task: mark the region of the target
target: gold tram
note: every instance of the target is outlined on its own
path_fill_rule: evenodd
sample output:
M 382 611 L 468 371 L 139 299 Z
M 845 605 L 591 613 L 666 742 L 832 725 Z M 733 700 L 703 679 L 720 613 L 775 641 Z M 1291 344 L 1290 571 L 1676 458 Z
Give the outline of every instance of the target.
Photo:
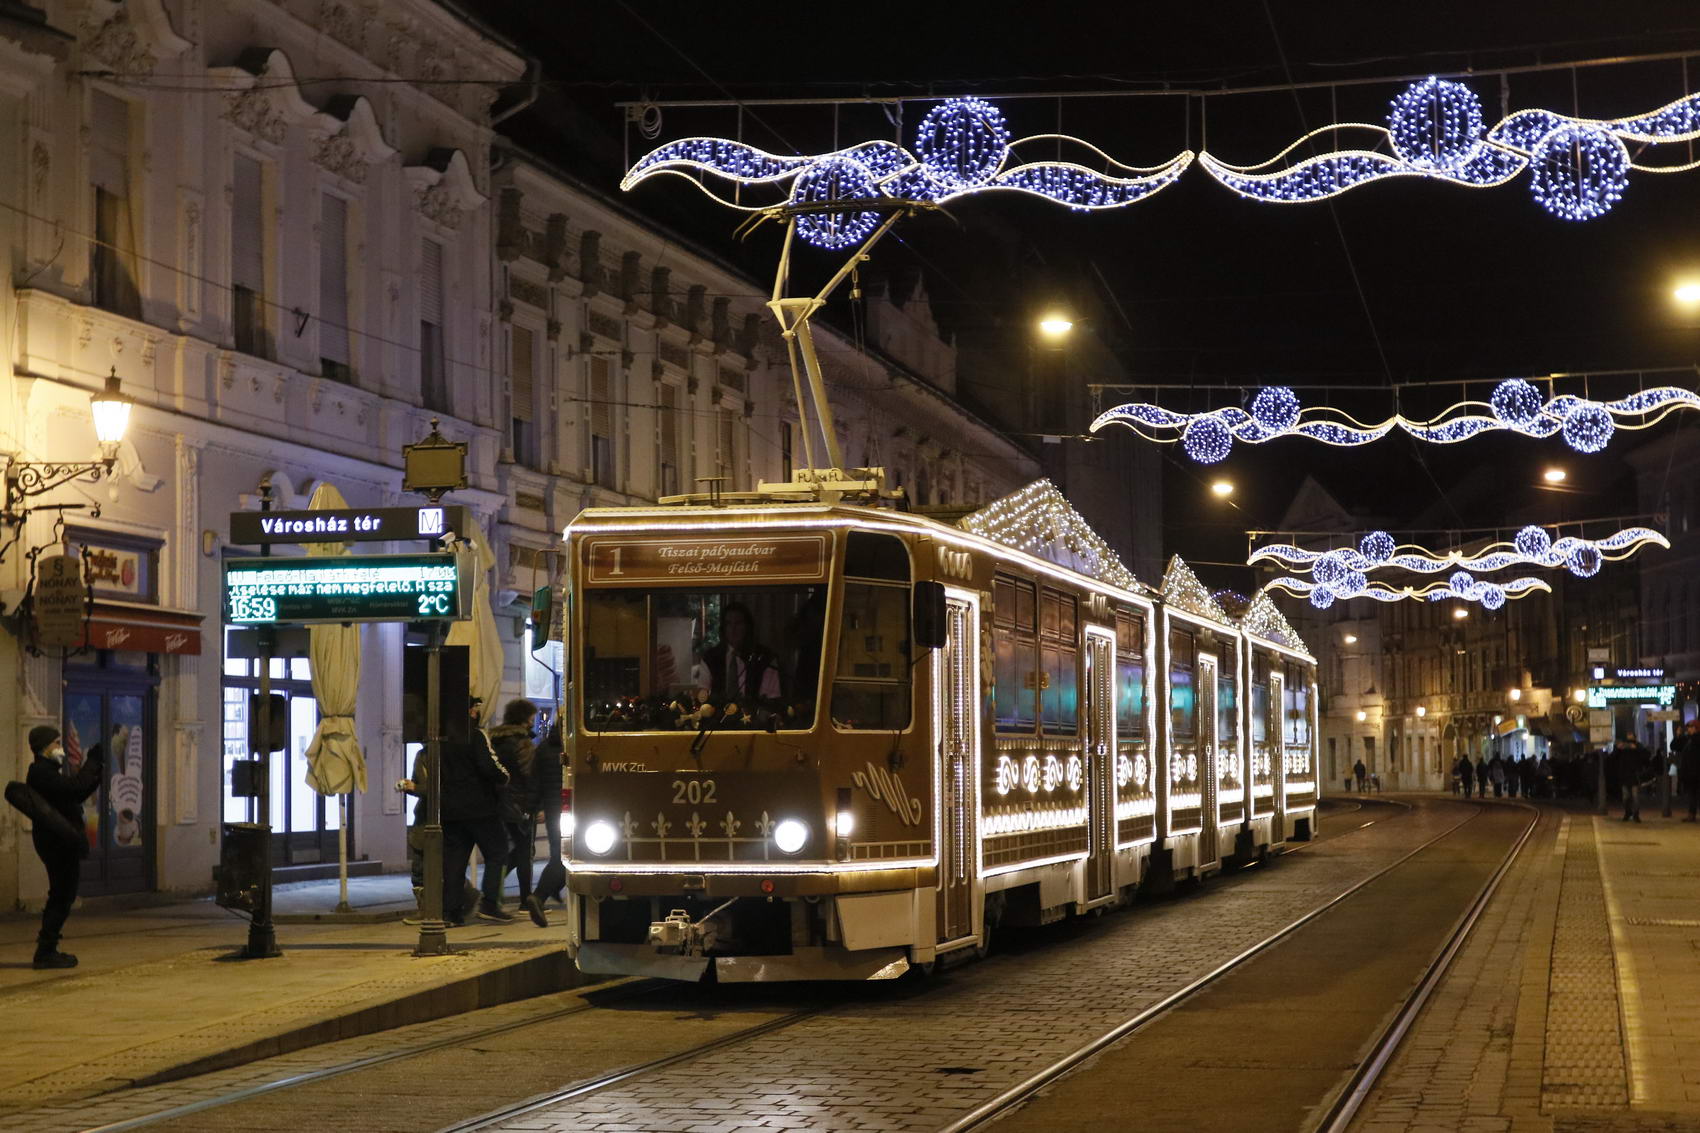
M 997 926 L 1042 924 L 1208 874 L 1314 832 L 1317 782 L 1315 662 L 1266 595 L 1230 614 L 1177 557 L 1157 591 L 1140 584 L 1047 481 L 949 523 L 885 507 L 846 502 L 803 482 L 759 498 L 584 511 L 567 529 L 571 803 L 569 947 L 583 971 L 725 981 L 891 978 L 958 951 L 983 952 Z

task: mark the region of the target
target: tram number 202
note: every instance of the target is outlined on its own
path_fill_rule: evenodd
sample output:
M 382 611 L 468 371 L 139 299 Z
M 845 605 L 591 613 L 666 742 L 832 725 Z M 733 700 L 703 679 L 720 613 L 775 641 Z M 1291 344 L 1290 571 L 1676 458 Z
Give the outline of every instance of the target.
M 695 779 L 687 780 L 679 779 L 672 782 L 674 793 L 673 804 L 710 804 L 716 802 L 716 782 L 711 779 L 699 780 Z

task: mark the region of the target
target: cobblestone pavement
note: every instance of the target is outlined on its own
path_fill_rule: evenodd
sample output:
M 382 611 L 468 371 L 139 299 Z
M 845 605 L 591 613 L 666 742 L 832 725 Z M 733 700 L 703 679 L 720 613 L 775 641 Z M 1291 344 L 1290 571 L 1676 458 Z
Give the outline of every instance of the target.
M 1274 867 L 1207 884 L 1201 894 L 1050 932 L 940 980 L 929 993 L 910 1000 L 870 1003 L 861 1000 L 709 1057 L 678 1065 L 498 1126 L 525 1131 L 695 1131 L 721 1133 L 737 1129 L 932 1130 L 991 1100 L 1033 1073 L 1223 963 L 1352 885 L 1478 813 L 1474 806 L 1434 799 L 1407 816 L 1285 856 Z

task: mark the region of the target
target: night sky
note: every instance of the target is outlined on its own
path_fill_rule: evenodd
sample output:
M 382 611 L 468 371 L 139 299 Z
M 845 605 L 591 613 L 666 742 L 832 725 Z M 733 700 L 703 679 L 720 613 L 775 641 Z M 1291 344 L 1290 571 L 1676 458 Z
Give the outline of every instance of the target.
M 1686 78 L 1681 60 L 1471 79 L 1490 125 L 1507 109 L 1539 106 L 1596 118 L 1645 112 L 1700 87 L 1700 5 L 1689 3 L 1300 4 L 1238 0 L 1196 4 L 694 5 L 609 2 L 570 7 L 486 5 L 485 17 L 542 59 L 549 83 L 537 108 L 503 129 L 613 193 L 625 164 L 658 142 L 699 133 L 737 135 L 737 111 L 666 109 L 656 143 L 625 127 L 616 100 L 939 94 L 1153 89 L 1165 83 L 1213 88 L 1387 77 L 1389 82 L 1209 98 L 1007 99 L 999 103 L 1016 136 L 1058 130 L 1081 135 L 1128 164 L 1152 165 L 1190 147 L 1242 164 L 1268 159 L 1305 131 L 1336 120 L 1380 122 L 1409 74 L 1694 50 Z M 1323 204 L 1279 205 L 1244 202 L 1195 169 L 1151 200 L 1094 217 L 1007 196 L 966 201 L 901 226 L 902 241 L 876 253 L 883 267 L 921 266 L 945 330 L 1019 321 L 1039 298 L 986 282 L 991 246 L 1013 227 L 1068 271 L 1100 270 L 1127 320 L 1114 330 L 1135 380 L 1196 384 L 1158 398 L 1177 410 L 1239 403 L 1239 390 L 1277 381 L 1360 385 L 1691 365 L 1700 353 L 1700 316 L 1677 311 L 1669 291 L 1685 271 L 1700 275 L 1700 173 L 1634 176 L 1611 214 L 1583 224 L 1556 219 L 1532 201 L 1526 174 L 1492 191 L 1405 180 L 1361 188 Z M 1604 455 L 1578 458 L 1562 444 L 1500 433 L 1448 448 L 1392 439 L 1351 451 L 1291 439 L 1237 450 L 1225 465 L 1201 470 L 1182 457 L 1167 466 L 1167 549 L 1204 562 L 1243 559 L 1246 526 L 1273 526 L 1303 475 L 1313 473 L 1349 506 L 1398 523 L 1435 509 L 1461 526 L 1494 509 L 1491 494 L 1442 492 L 1487 464 L 1509 491 L 1524 493 L 1547 462 L 1563 462 L 1578 493 L 1552 504 L 1551 518 L 1633 512 L 1619 455 L 1633 441 L 1622 433 Z M 897 128 L 880 107 L 751 108 L 742 115 L 742 139 L 781 152 L 820 152 L 855 139 L 895 136 Z M 730 233 L 740 217 L 663 178 L 628 199 L 761 276 L 771 272 L 776 236 L 738 244 Z M 1459 389 L 1406 393 L 1404 412 L 1426 416 L 1458 399 Z M 1392 410 L 1388 395 L 1339 393 L 1334 402 L 1373 417 Z M 1239 484 L 1237 511 L 1211 501 L 1203 485 L 1222 472 Z M 926 104 L 903 109 L 905 142 Z M 1119 429 L 1111 444 L 1144 444 Z M 1234 584 L 1245 572 L 1221 571 L 1213 578 Z

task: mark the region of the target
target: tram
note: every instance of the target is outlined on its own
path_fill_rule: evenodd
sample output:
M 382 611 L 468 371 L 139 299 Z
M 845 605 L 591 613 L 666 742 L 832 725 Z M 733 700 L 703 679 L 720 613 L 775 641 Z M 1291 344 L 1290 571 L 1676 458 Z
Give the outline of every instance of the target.
M 1047 924 L 1247 861 L 1316 830 L 1315 661 L 1266 595 L 1227 610 L 1177 557 L 1156 589 L 1139 582 L 1051 484 L 1042 480 L 952 523 L 894 508 L 876 469 L 799 475 L 740 497 L 678 498 L 650 507 L 587 509 L 568 526 L 567 637 L 572 780 L 568 947 L 582 970 L 692 980 L 889 979 L 960 952 L 983 953 L 999 926 Z

